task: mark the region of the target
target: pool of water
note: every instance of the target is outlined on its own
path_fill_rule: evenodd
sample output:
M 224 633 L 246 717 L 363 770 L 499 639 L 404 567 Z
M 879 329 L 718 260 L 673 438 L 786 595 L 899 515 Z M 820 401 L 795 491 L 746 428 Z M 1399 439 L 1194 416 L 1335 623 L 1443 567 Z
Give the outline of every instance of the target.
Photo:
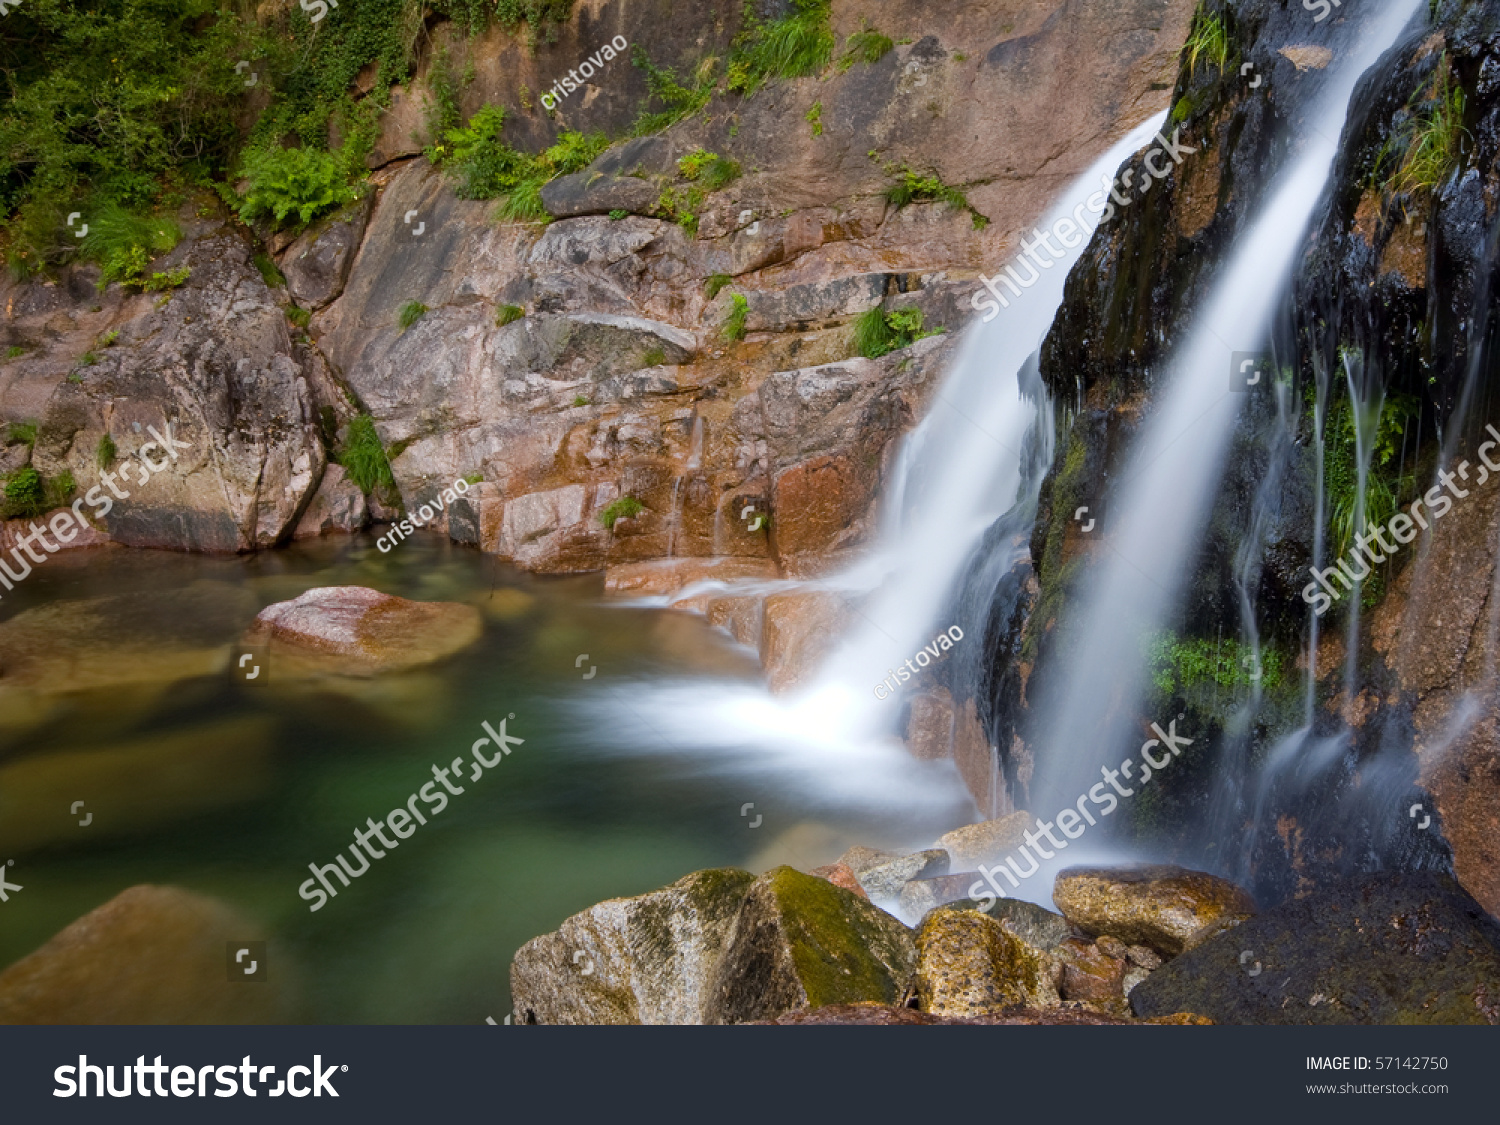
M 123 550 L 58 554 L 0 602 L 0 860 L 14 857 L 11 880 L 25 885 L 0 911 L 0 968 L 26 955 L 71 922 L 136 883 L 175 885 L 226 903 L 266 932 L 271 969 L 296 982 L 297 1011 L 310 1023 L 477 1022 L 509 1012 L 509 963 L 517 947 L 596 901 L 655 889 L 701 867 L 828 863 L 849 842 L 892 845 L 929 839 L 968 816 L 947 765 L 919 766 L 956 797 L 903 812 L 899 793 L 882 800 L 831 800 L 783 761 L 784 748 L 747 744 L 726 752 L 722 731 L 695 747 L 692 731 L 662 730 L 633 701 L 667 682 L 689 692 L 756 691 L 761 678 L 754 656 L 697 618 L 670 610 L 610 605 L 599 577 L 534 578 L 436 537 L 411 539 L 387 555 L 364 537 L 323 540 L 244 558 Z M 451 659 L 413 674 L 375 679 L 354 692 L 309 692 L 278 681 L 274 667 L 248 683 L 233 672 L 235 645 L 260 608 L 321 585 L 362 585 L 412 599 L 476 603 L 485 615 L 481 641 Z M 407 797 L 502 718 L 526 742 L 317 913 L 298 894 L 313 861 L 325 865 L 352 842 L 352 829 L 405 804 Z

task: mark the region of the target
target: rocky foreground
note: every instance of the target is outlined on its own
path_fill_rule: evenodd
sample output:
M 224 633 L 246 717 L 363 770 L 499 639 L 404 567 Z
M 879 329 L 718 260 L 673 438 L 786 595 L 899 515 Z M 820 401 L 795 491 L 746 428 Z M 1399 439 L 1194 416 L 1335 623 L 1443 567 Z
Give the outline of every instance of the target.
M 949 850 L 940 847 L 905 857 L 854 847 L 835 864 L 807 874 L 782 865 L 758 877 L 732 868 L 697 872 L 650 894 L 600 903 L 521 947 L 510 968 L 516 1024 L 776 1023 L 781 1024 L 1206 1024 L 1500 1024 L 1500 926 L 1448 875 L 1385 874 L 1325 888 L 1262 913 L 1243 889 L 1213 875 L 1167 866 L 1068 869 L 1057 875 L 1052 896 L 1062 913 L 981 892 L 986 880 L 975 871 L 949 874 Z M 1008 828 L 1003 821 L 959 831 L 958 844 L 987 833 L 993 841 Z

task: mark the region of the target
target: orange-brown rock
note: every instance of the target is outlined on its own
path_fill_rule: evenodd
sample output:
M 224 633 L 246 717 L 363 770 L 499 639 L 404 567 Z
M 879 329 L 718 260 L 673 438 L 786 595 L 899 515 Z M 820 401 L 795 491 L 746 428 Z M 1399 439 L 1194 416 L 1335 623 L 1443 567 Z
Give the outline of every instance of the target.
M 1090 935 L 1110 935 L 1130 944 L 1143 944 L 1171 957 L 1191 949 L 1215 934 L 1255 914 L 1255 902 L 1241 887 L 1215 876 L 1168 865 L 1113 868 L 1069 868 L 1058 874 L 1052 897 L 1068 921 Z
M 860 884 L 853 871 L 846 865 L 842 863 L 836 863 L 815 868 L 809 873 L 820 878 L 825 879 L 833 884 L 858 895 L 862 898 L 868 899 L 868 895 Z
M 842 634 L 852 614 L 840 594 L 828 591 L 806 590 L 771 596 L 765 599 L 760 651 L 762 663 L 773 691 L 784 692 L 808 682 L 816 672 L 819 664 Z

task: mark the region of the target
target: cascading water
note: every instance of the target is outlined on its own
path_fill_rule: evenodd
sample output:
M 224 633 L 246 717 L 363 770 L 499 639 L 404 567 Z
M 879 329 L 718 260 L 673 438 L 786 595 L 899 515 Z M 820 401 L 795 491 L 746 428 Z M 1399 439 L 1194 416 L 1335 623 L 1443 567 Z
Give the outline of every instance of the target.
M 875 698 L 874 687 L 952 622 L 940 619 L 981 540 L 1002 541 L 1029 531 L 1037 489 L 1051 456 L 1052 417 L 1035 370 L 1035 355 L 1061 303 L 1066 276 L 1087 242 L 1082 242 L 991 321 L 970 328 L 927 416 L 905 442 L 886 496 L 882 540 L 866 559 L 824 584 L 861 597 L 857 624 L 806 690 L 781 698 L 745 685 L 637 684 L 601 705 L 616 741 L 622 736 L 639 750 L 699 756 L 713 768 L 774 775 L 828 804 L 917 812 L 945 809 L 952 813 L 968 802 L 951 769 L 916 762 L 892 735 L 900 704 Z M 1058 217 L 1073 216 L 1126 159 L 1145 145 L 1163 123 L 1164 115 L 1136 127 L 1072 185 L 1040 225 L 1048 228 Z M 987 601 L 999 576 L 973 588 L 972 601 Z M 967 639 L 972 661 L 981 642 Z M 1014 527 L 996 524 L 1014 512 Z
M 1244 398 L 1229 391 L 1232 352 L 1253 350 L 1265 338 L 1305 232 L 1329 177 L 1350 98 L 1359 77 L 1393 44 L 1419 8 L 1419 0 L 1397 0 L 1361 26 L 1358 40 L 1338 53 L 1319 101 L 1312 109 L 1310 134 L 1271 198 L 1242 239 L 1172 364 L 1161 406 L 1143 428 L 1122 484 L 1115 489 L 1113 525 L 1106 529 L 1110 554 L 1094 575 L 1075 630 L 1081 644 L 1043 705 L 1037 782 L 1032 789 L 1033 803 L 1046 810 L 1070 805 L 1100 779 L 1101 768 L 1125 750 L 1144 725 L 1136 710 L 1144 677 L 1145 639 L 1168 621 L 1198 555 L 1203 527 L 1223 472 L 1230 436 Z

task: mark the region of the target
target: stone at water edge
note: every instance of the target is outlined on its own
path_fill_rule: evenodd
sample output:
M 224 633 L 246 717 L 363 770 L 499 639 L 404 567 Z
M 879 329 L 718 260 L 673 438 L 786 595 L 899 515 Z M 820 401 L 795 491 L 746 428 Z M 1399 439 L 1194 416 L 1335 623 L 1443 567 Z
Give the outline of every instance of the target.
M 862 1001 L 897 1004 L 909 987 L 916 959 L 912 933 L 896 919 L 857 896 L 822 879 L 780 866 L 757 879 L 747 894 L 722 957 L 710 978 L 704 1023 L 729 1024 L 771 1019 L 795 1010 Z
M 898 903 L 902 916 L 916 923 L 937 907 L 967 899 L 969 889 L 979 877 L 974 871 L 915 879 L 905 883 L 900 892 Z
M 1229 881 L 1204 873 L 1168 865 L 1146 865 L 1116 868 L 1068 868 L 1057 875 L 1052 898 L 1068 921 L 1091 936 L 1107 934 L 1130 944 L 1144 944 L 1169 957 L 1191 949 L 1215 934 L 1256 914 L 1256 904 L 1246 891 Z
M 1032 824 L 1032 815 L 1025 811 L 1018 811 L 1009 815 L 959 828 L 945 834 L 937 840 L 935 846 L 948 851 L 954 865 L 963 869 L 975 869 L 981 864 L 994 865 L 1026 843 L 1024 833 Z
M 969 1017 L 991 1013 L 1007 1007 L 1052 1007 L 1061 1003 L 1056 984 L 1059 968 L 1055 957 L 1025 945 L 998 922 L 974 910 L 936 910 L 923 921 L 916 938 L 918 962 L 914 989 L 922 1011 L 941 1016 Z
M 868 896 L 851 869 L 847 865 L 840 863 L 835 864 L 818 867 L 811 870 L 809 874 L 822 878 L 839 887 L 868 900 Z
M 1500 1024 L 1500 927 L 1452 877 L 1436 873 L 1386 873 L 1319 887 L 1305 898 L 1285 902 L 1169 961 L 1129 993 L 1135 1013 L 1148 1017 L 1178 1010 L 1196 1011 L 1220 1023 L 1304 1025 L 1353 1024 Z
M 949 855 L 941 849 L 930 849 L 875 864 L 856 872 L 856 878 L 872 899 L 897 900 L 906 884 L 912 880 L 947 875 L 949 865 Z
M 142 885 L 131 887 L 63 929 L 38 950 L 0 972 L 0 1024 L 154 1025 L 159 1024 L 250 1024 L 290 1022 L 296 1016 L 287 998 L 290 966 L 278 956 L 262 982 L 230 982 L 228 971 L 227 943 L 259 940 L 259 928 L 220 902 L 175 887 Z
M 274 604 L 263 609 L 243 640 L 247 647 L 268 646 L 273 677 L 326 674 L 363 675 L 405 671 L 444 659 L 472 645 L 481 636 L 481 617 L 476 607 L 455 603 L 410 601 L 358 586 L 313 588 L 293 600 Z
M 706 980 L 721 956 L 725 941 L 754 878 L 746 871 L 720 869 L 696 872 L 662 889 L 638 897 L 605 901 L 564 921 L 557 931 L 530 940 L 515 954 L 510 972 L 516 1024 L 697 1024 L 705 1021 Z

